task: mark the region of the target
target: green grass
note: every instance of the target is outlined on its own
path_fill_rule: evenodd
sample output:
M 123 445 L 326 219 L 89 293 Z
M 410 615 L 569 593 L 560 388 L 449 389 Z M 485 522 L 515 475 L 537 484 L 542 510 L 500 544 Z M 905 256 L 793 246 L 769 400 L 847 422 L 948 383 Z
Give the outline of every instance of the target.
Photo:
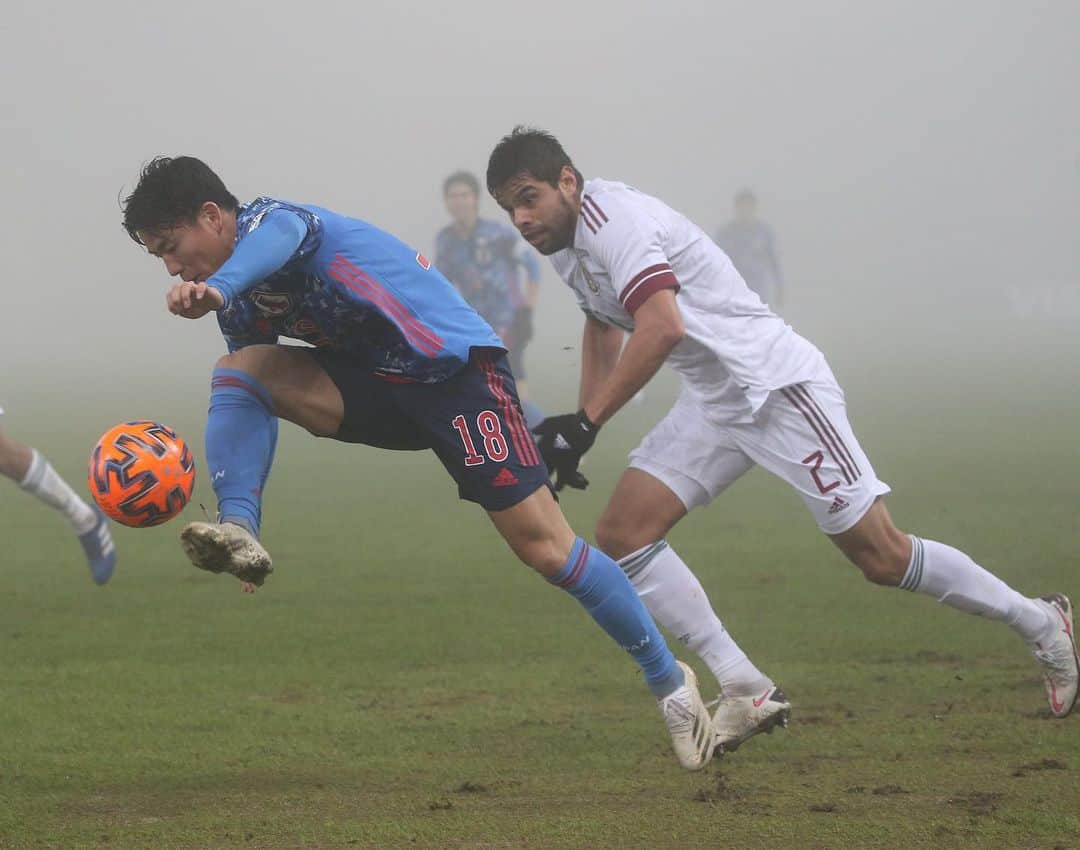
M 662 723 L 634 668 L 573 602 L 516 563 L 478 509 L 456 502 L 453 485 L 433 458 L 337 445 L 285 428 L 268 496 L 265 538 L 277 570 L 260 593 L 245 597 L 234 580 L 203 575 L 188 567 L 174 540 L 180 523 L 149 531 L 117 530 L 122 563 L 108 588 L 93 587 L 60 520 L 4 482 L 0 705 L 0 848 L 378 848 L 1055 847 L 1080 847 L 1080 719 L 1048 720 L 1037 669 L 1009 629 L 947 610 L 927 599 L 869 586 L 843 563 L 784 485 L 758 472 L 677 529 L 670 540 L 698 573 L 734 636 L 787 691 L 796 705 L 791 730 L 755 740 L 701 775 L 683 774 L 671 756 Z M 901 527 L 960 546 L 1025 593 L 1063 589 L 1078 597 L 1075 438 L 1080 415 L 1070 401 L 1011 390 L 1006 408 L 994 387 L 915 402 L 867 388 L 848 388 L 856 425 L 880 475 L 895 487 L 889 504 Z M 573 524 L 588 535 L 644 421 L 609 425 L 588 464 L 593 488 L 563 500 Z M 39 445 L 75 481 L 87 446 L 113 417 L 87 414 L 79 421 L 23 416 L 6 424 Z M 201 401 L 172 422 L 199 445 Z M 178 410 L 159 396 L 152 410 Z M 662 393 L 644 416 L 659 416 Z M 202 479 L 195 500 L 210 498 Z

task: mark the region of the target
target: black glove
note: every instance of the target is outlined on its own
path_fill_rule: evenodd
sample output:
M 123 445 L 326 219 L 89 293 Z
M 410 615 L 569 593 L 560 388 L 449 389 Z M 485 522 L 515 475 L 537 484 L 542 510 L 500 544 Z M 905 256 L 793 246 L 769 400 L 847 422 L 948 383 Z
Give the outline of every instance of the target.
M 581 457 L 593 446 L 599 427 L 588 420 L 583 409 L 575 414 L 566 414 L 545 419 L 532 430 L 538 437 L 538 448 L 547 466 L 549 474 L 555 474 L 555 490 L 559 491 L 566 486 L 576 489 L 585 489 L 589 482 L 578 470 Z

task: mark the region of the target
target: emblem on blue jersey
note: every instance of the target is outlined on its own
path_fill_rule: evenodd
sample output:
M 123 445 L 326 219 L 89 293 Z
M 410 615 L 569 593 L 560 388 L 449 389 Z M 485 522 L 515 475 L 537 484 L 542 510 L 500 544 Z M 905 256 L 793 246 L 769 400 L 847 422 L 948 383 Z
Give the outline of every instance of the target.
M 251 299 L 254 304 L 265 316 L 282 316 L 292 311 L 292 299 L 288 293 L 276 293 L 257 290 L 252 292 Z

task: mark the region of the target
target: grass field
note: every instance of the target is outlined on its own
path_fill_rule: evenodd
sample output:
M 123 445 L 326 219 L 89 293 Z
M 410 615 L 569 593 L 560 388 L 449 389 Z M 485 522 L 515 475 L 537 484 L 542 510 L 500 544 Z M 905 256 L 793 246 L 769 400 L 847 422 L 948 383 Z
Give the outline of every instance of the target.
M 796 706 L 790 730 L 755 740 L 702 774 L 684 774 L 671 756 L 663 725 L 633 666 L 570 600 L 516 563 L 475 508 L 456 502 L 453 486 L 433 458 L 338 446 L 285 428 L 268 494 L 264 540 L 276 559 L 276 573 L 256 596 L 244 596 L 234 580 L 200 574 L 187 565 L 174 540 L 180 523 L 149 531 L 117 530 L 122 562 L 110 586 L 93 587 L 61 522 L 10 485 L 2 486 L 3 675 L 0 679 L 0 848 L 556 848 L 1080 847 L 1080 718 L 1049 720 L 1037 670 L 1020 641 L 1003 626 L 963 616 L 926 599 L 870 586 L 843 564 L 784 485 L 756 472 L 677 530 L 670 540 L 698 573 L 735 638 L 785 689 Z M 900 526 L 959 546 L 1027 594 L 1064 589 L 1078 602 L 1077 405 L 1062 394 L 1020 381 L 1005 393 L 989 379 L 975 387 L 959 378 L 916 400 L 858 382 L 848 388 L 855 424 L 881 476 L 895 487 L 890 506 Z M 632 444 L 664 400 L 655 396 L 642 418 L 609 425 L 588 464 L 593 488 L 563 500 L 574 525 L 588 535 Z M 12 431 L 33 439 L 73 481 L 79 478 L 88 443 L 118 416 L 88 411 L 75 421 L 39 412 L 7 419 Z M 201 402 L 182 407 L 161 391 L 132 414 L 172 419 L 201 453 Z M 195 497 L 211 506 L 204 478 Z

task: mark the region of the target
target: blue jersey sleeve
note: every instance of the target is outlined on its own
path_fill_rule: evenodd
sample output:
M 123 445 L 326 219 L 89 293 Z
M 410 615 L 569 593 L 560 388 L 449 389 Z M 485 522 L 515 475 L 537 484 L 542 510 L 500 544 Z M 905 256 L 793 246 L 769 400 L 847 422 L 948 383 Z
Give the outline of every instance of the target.
M 291 211 L 279 208 L 266 213 L 254 228 L 241 235 L 230 257 L 217 272 L 208 279 L 207 283 L 220 291 L 227 305 L 239 294 L 263 280 L 286 265 L 298 251 L 308 233 L 307 223 Z

